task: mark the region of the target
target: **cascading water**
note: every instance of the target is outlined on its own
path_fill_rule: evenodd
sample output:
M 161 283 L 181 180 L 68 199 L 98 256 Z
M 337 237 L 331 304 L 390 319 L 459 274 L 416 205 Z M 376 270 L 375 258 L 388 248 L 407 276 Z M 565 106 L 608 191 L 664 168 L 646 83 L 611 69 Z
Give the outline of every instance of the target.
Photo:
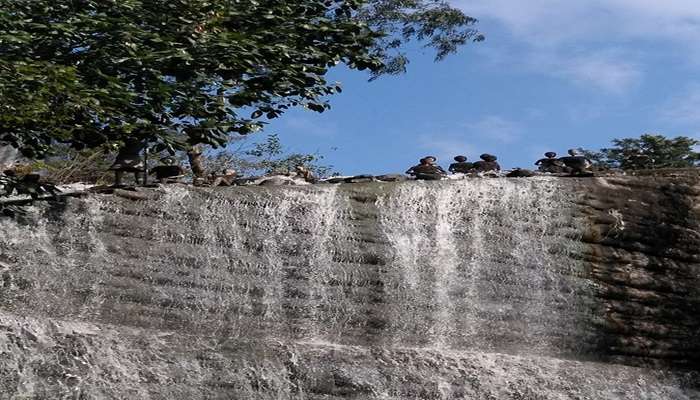
M 0 400 L 7 393 L 46 398 L 247 398 L 275 399 L 360 398 L 405 399 L 672 399 L 691 399 L 672 376 L 596 362 L 600 308 L 583 256 L 584 216 L 575 213 L 577 195 L 561 180 L 550 178 L 473 180 L 260 188 L 201 189 L 173 186 L 152 191 L 150 199 L 136 202 L 109 196 L 92 196 L 70 202 L 62 208 L 30 207 L 27 217 L 0 220 L 0 332 L 0 365 Z
M 195 254 L 199 280 L 209 280 L 218 274 L 221 282 L 230 281 L 232 272 L 247 274 L 243 288 L 224 288 L 219 296 L 203 306 L 203 310 L 214 309 L 223 314 L 230 313 L 232 305 L 242 306 L 244 313 L 259 316 L 262 330 L 267 323 L 275 324 L 292 314 L 303 319 L 305 323 L 294 326 L 301 337 L 314 338 L 331 333 L 340 317 L 343 299 L 329 300 L 328 283 L 334 276 L 333 266 L 335 250 L 331 244 L 337 236 L 343 236 L 345 225 L 338 222 L 338 214 L 344 211 L 343 199 L 336 195 L 337 187 L 328 185 L 320 190 L 296 190 L 278 191 L 273 195 L 260 198 L 256 196 L 213 196 L 204 200 L 194 199 L 187 190 L 171 190 L 160 201 L 160 207 L 173 213 L 163 217 L 164 225 L 157 221 L 150 227 L 153 236 L 167 242 L 194 243 L 201 246 Z M 246 334 L 243 330 L 250 321 L 230 321 L 231 325 L 220 329 Z M 195 201 L 199 209 L 196 215 L 182 214 L 178 211 Z M 177 260 L 171 266 L 179 267 Z M 179 227 L 189 227 L 183 232 Z
M 572 321 L 561 321 L 556 302 L 567 301 L 559 291 L 567 286 L 567 279 L 561 274 L 582 269 L 579 263 L 568 253 L 577 246 L 573 238 L 559 237 L 561 227 L 571 223 L 572 217 L 565 201 L 566 194 L 559 191 L 555 180 L 484 180 L 453 181 L 447 184 L 420 183 L 402 186 L 379 201 L 381 227 L 393 249 L 391 293 L 396 303 L 408 306 L 396 308 L 397 314 L 392 317 L 396 324 L 397 342 L 443 347 L 513 350 L 544 351 L 553 332 Z
M 188 271 L 195 287 L 232 282 L 202 296 L 191 291 L 184 307 L 194 309 L 203 326 L 215 324 L 219 330 L 245 335 L 252 329 L 313 341 L 354 343 L 365 334 L 366 312 L 379 307 L 383 329 L 395 345 L 463 349 L 475 348 L 518 353 L 522 351 L 559 354 L 569 351 L 549 344 L 562 334 L 570 336 L 568 325 L 577 323 L 572 288 L 581 284 L 571 279 L 582 266 L 569 254 L 579 243 L 571 237 L 557 237 L 572 220 L 565 193 L 558 190 L 556 179 L 496 180 L 482 179 L 437 184 L 410 182 L 377 197 L 371 208 L 377 221 L 372 229 L 390 246 L 383 249 L 383 273 L 367 274 L 377 267 L 362 260 L 362 242 L 357 240 L 353 203 L 335 186 L 280 190 L 268 194 L 250 190 L 245 194 L 199 197 L 184 189 L 172 189 L 141 213 L 151 216 L 148 235 L 166 246 L 192 246 L 190 257 L 160 253 L 149 255 L 146 264 Z M 383 287 L 379 304 L 369 304 L 363 287 L 373 280 L 380 281 Z M 279 320 L 290 320 L 291 330 L 279 333 Z M 178 303 L 182 300 L 163 292 L 166 301 Z M 246 278 L 232 283 L 241 272 Z M 153 209 L 161 213 L 153 220 Z

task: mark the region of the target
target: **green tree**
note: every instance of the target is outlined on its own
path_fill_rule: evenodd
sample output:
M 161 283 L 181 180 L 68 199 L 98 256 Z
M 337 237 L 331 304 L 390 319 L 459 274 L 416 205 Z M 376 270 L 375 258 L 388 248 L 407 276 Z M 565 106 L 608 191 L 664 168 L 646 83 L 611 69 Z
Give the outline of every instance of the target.
M 274 119 L 290 107 L 303 106 L 315 111 L 324 111 L 328 106 L 323 97 L 339 91 L 337 85 L 326 82 L 324 76 L 330 67 L 342 62 L 355 69 L 380 70 L 383 65 L 373 46 L 380 35 L 352 17 L 362 1 L 348 0 L 303 0 L 292 2 L 248 0 L 153 0 L 0 0 L 0 139 L 20 149 L 28 157 L 38 157 L 47 153 L 55 142 L 69 142 L 77 148 L 97 146 L 129 136 L 158 139 L 167 148 L 185 147 L 177 138 L 183 135 L 190 144 L 204 143 L 216 146 L 225 144 L 230 133 L 245 134 L 260 126 L 262 117 Z
M 246 134 L 259 129 L 266 119 L 278 118 L 285 110 L 298 105 L 320 113 L 329 107 L 325 97 L 341 90 L 337 84 L 327 82 L 324 77 L 330 67 L 342 62 L 354 69 L 368 69 L 374 74 L 404 72 L 407 59 L 398 49 L 413 38 L 435 48 L 440 60 L 460 45 L 483 37 L 470 27 L 477 21 L 439 0 L 302 0 L 286 2 L 265 0 L 0 0 L 0 140 L 20 149 L 24 155 L 35 159 L 48 154 L 56 142 L 68 143 L 77 149 L 96 147 L 131 136 L 161 143 L 159 149 L 172 150 L 199 143 L 222 146 L 232 134 Z
M 581 155 L 588 159 L 592 163 L 592 167 L 596 170 L 608 170 L 618 168 L 614 161 L 610 160 L 607 156 L 607 154 L 602 151 L 589 150 L 582 148 L 576 148 L 577 152 Z
M 384 34 L 375 42 L 375 51 L 384 59 L 384 64 L 381 69 L 373 71 L 373 79 L 383 74 L 397 74 L 405 72 L 409 60 L 405 51 L 406 44 L 414 40 L 422 43 L 424 48 L 432 48 L 435 52 L 435 60 L 440 61 L 450 54 L 456 52 L 459 47 L 470 42 L 479 42 L 484 40 L 485 36 L 474 27 L 479 21 L 443 0 L 368 0 L 357 14 L 357 19 L 367 23 L 372 29 Z
M 700 141 L 684 136 L 680 136 L 673 138 L 668 138 L 662 135 L 643 134 L 638 138 L 613 139 L 614 147 L 601 149 L 606 164 L 627 170 L 666 168 L 686 168 L 696 166 L 700 161 L 700 154 L 695 150 L 696 146 L 700 145 Z

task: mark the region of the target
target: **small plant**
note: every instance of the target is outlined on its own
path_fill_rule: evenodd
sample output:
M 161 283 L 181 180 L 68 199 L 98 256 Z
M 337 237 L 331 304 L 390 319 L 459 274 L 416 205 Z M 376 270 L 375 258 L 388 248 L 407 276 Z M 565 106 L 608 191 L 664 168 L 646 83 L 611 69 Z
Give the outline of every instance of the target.
M 93 149 L 77 150 L 65 145 L 56 145 L 51 155 L 42 160 L 36 160 L 31 166 L 33 171 L 43 171 L 45 176 L 46 180 L 58 184 L 68 184 L 78 182 L 101 185 L 112 183 L 113 174 L 109 169 L 114 160 L 114 155 L 102 148 Z
M 208 171 L 221 171 L 227 168 L 233 168 L 241 175 L 270 174 L 286 174 L 293 173 L 296 166 L 301 165 L 305 166 L 318 176 L 328 176 L 336 174 L 331 166 L 321 164 L 324 156 L 317 153 L 289 153 L 276 134 L 270 134 L 264 141 L 256 143 L 250 149 L 246 149 L 247 142 L 240 137 L 241 144 L 236 148 L 210 154 L 205 157 L 205 164 Z

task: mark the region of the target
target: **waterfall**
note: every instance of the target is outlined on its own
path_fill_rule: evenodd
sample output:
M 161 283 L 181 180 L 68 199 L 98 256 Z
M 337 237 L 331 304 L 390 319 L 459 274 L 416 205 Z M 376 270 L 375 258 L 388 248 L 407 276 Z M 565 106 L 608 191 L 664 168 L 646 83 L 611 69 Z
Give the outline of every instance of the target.
M 389 285 L 396 311 L 392 318 L 395 326 L 397 343 L 411 343 L 431 347 L 479 348 L 506 351 L 543 351 L 550 347 L 549 339 L 571 321 L 560 318 L 562 312 L 572 314 L 576 311 L 557 307 L 564 299 L 561 289 L 567 287 L 571 278 L 566 276 L 571 271 L 581 270 L 581 265 L 569 254 L 578 247 L 571 238 L 557 237 L 562 227 L 571 223 L 570 206 L 554 179 L 523 180 L 472 179 L 447 183 L 418 182 L 404 185 L 379 200 L 381 227 L 393 250 L 392 271 Z
M 570 326 L 577 323 L 577 305 L 572 294 L 581 283 L 581 265 L 570 253 L 581 247 L 571 231 L 570 201 L 555 179 L 480 179 L 446 182 L 406 182 L 381 191 L 360 209 L 348 187 L 333 185 L 292 188 L 241 188 L 234 191 L 209 191 L 170 186 L 157 199 L 133 203 L 126 209 L 94 196 L 66 212 L 66 223 L 52 238 L 43 222 L 30 229 L 35 240 L 21 243 L 29 256 L 22 260 L 24 271 L 44 283 L 38 286 L 47 313 L 60 313 L 63 293 L 85 292 L 77 302 L 83 315 L 115 315 L 168 329 L 186 324 L 208 334 L 242 338 L 252 334 L 355 345 L 372 337 L 393 345 L 446 349 L 485 349 L 508 352 L 568 353 L 555 342 L 572 335 Z
M 650 305 L 600 301 L 600 284 L 590 277 L 598 254 L 582 242 L 592 207 L 579 208 L 583 196 L 573 180 L 540 177 L 525 179 L 475 179 L 441 182 L 411 182 L 277 187 L 195 188 L 176 185 L 142 190 L 142 202 L 108 195 L 92 195 L 58 204 L 37 203 L 23 216 L 0 220 L 0 398 L 239 398 L 284 399 L 339 398 L 396 399 L 559 399 L 582 398 L 613 400 L 698 398 L 696 374 L 620 365 L 629 359 L 600 348 L 601 341 L 618 339 L 600 328 L 602 324 L 651 324 Z M 638 320 L 605 319 L 611 305 L 642 313 Z M 610 279 L 623 280 L 627 265 L 607 267 Z M 611 255 L 620 256 L 624 250 L 613 249 Z
M 237 281 L 233 287 L 223 287 L 213 299 L 200 299 L 203 311 L 213 310 L 220 315 L 222 324 L 219 328 L 230 333 L 246 334 L 245 330 L 250 328 L 250 319 L 231 321 L 227 315 L 237 314 L 236 308 L 241 307 L 244 315 L 254 315 L 259 329 L 289 318 L 301 318 L 305 322 L 294 327 L 300 337 L 312 338 L 329 333 L 335 325 L 328 320 L 336 321 L 341 318 L 338 308 L 343 304 L 329 302 L 328 283 L 333 279 L 334 239 L 343 235 L 345 225 L 337 221 L 343 209 L 343 200 L 336 195 L 337 186 L 326 186 L 315 190 L 302 189 L 274 190 L 270 194 L 243 190 L 238 196 L 222 195 L 198 197 L 186 190 L 169 190 L 161 200 L 160 209 L 174 211 L 172 215 L 164 215 L 150 227 L 152 235 L 165 243 L 181 242 L 199 245 L 199 250 L 195 252 L 197 276 L 193 277 L 194 281 L 208 281 L 215 277 L 221 282 Z M 174 267 L 191 268 L 192 259 L 173 262 Z M 197 208 L 196 214 L 180 212 L 188 203 Z

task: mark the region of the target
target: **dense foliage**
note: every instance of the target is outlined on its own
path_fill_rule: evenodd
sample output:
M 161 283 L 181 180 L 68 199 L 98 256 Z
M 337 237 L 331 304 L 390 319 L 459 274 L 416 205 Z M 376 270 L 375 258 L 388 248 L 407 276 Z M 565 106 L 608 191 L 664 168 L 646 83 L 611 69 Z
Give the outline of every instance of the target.
M 128 135 L 161 143 L 159 149 L 181 148 L 198 143 L 222 146 L 232 134 L 244 134 L 259 129 L 264 120 L 279 117 L 288 107 L 301 106 L 320 112 L 328 107 L 325 97 L 341 89 L 323 78 L 329 68 L 341 62 L 355 69 L 368 69 L 375 74 L 404 71 L 406 56 L 392 53 L 412 37 L 435 48 L 440 59 L 470 39 L 481 40 L 481 36 L 470 27 L 476 21 L 442 2 L 433 0 L 290 0 L 0 0 L 0 140 L 19 148 L 26 157 L 37 158 L 46 155 L 57 142 L 69 143 L 77 149 L 121 141 Z
M 609 148 L 604 148 L 597 152 L 587 152 L 586 155 L 600 168 L 620 168 L 626 170 L 669 168 L 686 168 L 696 166 L 700 161 L 700 153 L 695 150 L 700 142 L 692 138 L 681 136 L 673 138 L 668 138 L 662 135 L 645 134 L 637 138 L 614 139 L 612 142 L 614 146 Z
M 183 133 L 190 143 L 225 144 L 229 133 L 247 133 L 255 128 L 259 117 L 275 118 L 288 107 L 301 105 L 320 112 L 326 107 L 322 97 L 338 90 L 335 84 L 328 84 L 323 77 L 330 66 L 343 61 L 352 68 L 377 70 L 382 67 L 381 59 L 371 52 L 377 35 L 351 15 L 362 4 L 354 0 L 309 0 L 290 2 L 245 0 L 229 1 L 190 0 L 146 1 L 126 0 L 0 0 L 0 139 L 20 148 L 26 156 L 35 157 L 46 153 L 55 141 L 69 141 L 77 147 L 93 147 L 128 136 L 160 138 L 167 146 L 176 145 L 174 138 Z

